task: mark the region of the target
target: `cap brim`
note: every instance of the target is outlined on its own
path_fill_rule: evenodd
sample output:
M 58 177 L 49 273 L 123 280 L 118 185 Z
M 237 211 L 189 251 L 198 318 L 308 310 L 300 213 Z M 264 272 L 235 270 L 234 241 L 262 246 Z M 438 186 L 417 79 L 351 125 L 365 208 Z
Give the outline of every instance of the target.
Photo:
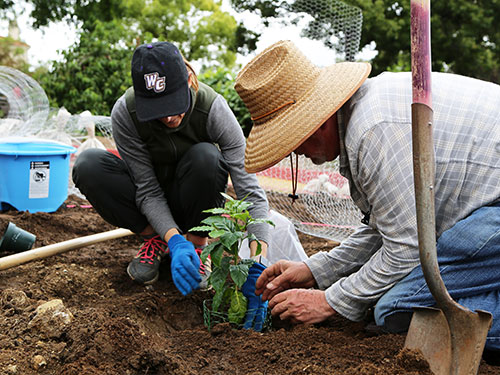
M 186 83 L 174 92 L 160 96 L 149 97 L 141 96 L 136 94 L 135 98 L 136 114 L 139 121 L 145 122 L 165 117 L 178 115 L 188 111 L 190 103 L 190 98 L 189 85 Z
M 338 63 L 331 66 L 323 68 L 316 82 L 314 89 L 304 95 L 297 103 L 278 113 L 262 123 L 255 123 L 248 137 L 245 153 L 245 169 L 250 173 L 260 172 L 276 164 L 292 152 L 309 137 L 354 94 L 369 75 L 371 68 L 369 63 Z

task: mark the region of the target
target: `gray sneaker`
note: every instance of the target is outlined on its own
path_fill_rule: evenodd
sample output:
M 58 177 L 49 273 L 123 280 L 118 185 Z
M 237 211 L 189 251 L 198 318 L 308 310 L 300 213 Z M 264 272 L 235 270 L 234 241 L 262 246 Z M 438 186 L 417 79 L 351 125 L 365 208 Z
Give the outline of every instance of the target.
M 148 285 L 152 284 L 158 280 L 160 263 L 166 251 L 167 244 L 157 236 L 151 238 L 145 239 L 143 244 L 137 254 L 127 267 L 127 272 L 131 279 L 140 284 L 144 285 Z
M 208 280 L 211 274 L 211 260 L 209 256 L 204 264 L 201 261 L 201 257 L 200 259 L 200 265 L 199 272 L 202 280 L 201 281 L 199 285 L 199 289 L 203 291 L 210 290 L 212 286 L 208 284 Z M 195 250 L 198 255 L 200 258 L 203 250 L 202 248 L 196 248 Z

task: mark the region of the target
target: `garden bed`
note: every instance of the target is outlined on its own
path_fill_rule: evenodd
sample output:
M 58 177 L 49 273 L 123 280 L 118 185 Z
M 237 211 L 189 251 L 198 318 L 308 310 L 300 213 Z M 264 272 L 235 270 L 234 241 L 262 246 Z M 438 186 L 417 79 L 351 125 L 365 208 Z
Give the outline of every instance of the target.
M 162 264 L 160 280 L 151 287 L 142 287 L 131 281 L 126 272 L 127 265 L 140 246 L 139 238 L 131 236 L 96 244 L 6 270 L 0 273 L 0 374 L 93 374 L 252 374 L 430 374 L 427 364 L 418 353 L 403 349 L 404 335 L 375 335 L 365 329 L 366 322 L 354 323 L 338 317 L 326 323 L 312 326 L 292 326 L 274 319 L 272 330 L 264 333 L 234 329 L 224 324 L 216 325 L 209 333 L 203 324 L 203 300 L 209 298 L 211 292 L 196 292 L 184 298 L 173 285 L 167 263 Z M 72 195 L 56 213 L 32 213 L 12 211 L 0 213 L 0 226 L 9 221 L 37 236 L 35 248 L 83 236 L 114 229 L 100 218 L 92 208 L 84 208 L 89 203 Z M 330 249 L 334 243 L 323 239 L 299 234 L 308 256 L 316 251 Z M 48 320 L 43 314 L 48 302 L 53 300 L 60 312 Z M 499 369 L 482 362 L 479 374 L 499 374 Z

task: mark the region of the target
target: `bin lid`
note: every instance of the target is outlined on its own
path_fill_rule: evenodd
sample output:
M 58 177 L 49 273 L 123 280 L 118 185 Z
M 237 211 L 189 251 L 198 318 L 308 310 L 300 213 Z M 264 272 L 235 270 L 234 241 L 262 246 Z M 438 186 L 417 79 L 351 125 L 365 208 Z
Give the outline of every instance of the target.
M 76 152 L 76 148 L 72 146 L 56 141 L 33 137 L 4 137 L 0 139 L 0 154 L 9 155 L 53 155 L 70 154 Z

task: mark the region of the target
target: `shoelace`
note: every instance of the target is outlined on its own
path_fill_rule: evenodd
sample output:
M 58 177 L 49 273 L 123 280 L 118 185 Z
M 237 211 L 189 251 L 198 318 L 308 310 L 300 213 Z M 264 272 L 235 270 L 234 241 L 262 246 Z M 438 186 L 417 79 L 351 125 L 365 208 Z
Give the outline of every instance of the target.
M 141 258 L 140 263 L 146 263 L 153 264 L 153 260 L 157 255 L 157 253 L 166 253 L 163 247 L 168 245 L 165 242 L 161 240 L 159 235 L 157 235 L 148 239 L 144 239 L 144 243 L 140 249 L 136 256 Z

